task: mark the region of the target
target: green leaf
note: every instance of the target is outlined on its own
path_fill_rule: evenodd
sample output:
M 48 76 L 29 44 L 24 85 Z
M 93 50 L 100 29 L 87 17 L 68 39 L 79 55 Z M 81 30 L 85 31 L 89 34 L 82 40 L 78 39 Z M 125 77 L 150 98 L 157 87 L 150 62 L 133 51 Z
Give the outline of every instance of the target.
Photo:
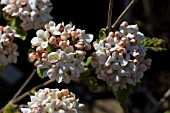
M 29 93 L 29 95 L 33 95 L 34 94 L 36 90 L 34 89 L 32 89 L 28 91 Z
M 86 81 L 90 90 L 97 90 L 98 84 L 97 79 L 95 77 L 91 76 L 87 78 L 89 79 Z
M 15 29 L 20 28 L 21 30 L 20 24 L 23 22 L 17 17 L 13 18 L 10 20 L 10 25 L 11 29 Z
M 84 64 L 87 66 L 89 66 L 90 62 L 91 64 L 92 56 L 89 56 L 87 59 L 86 63 Z
M 8 15 L 4 10 L 3 15 L 4 19 L 7 20 L 7 21 L 13 19 L 14 18 L 16 18 L 10 15 Z
M 35 49 L 31 48 L 29 48 L 28 53 L 36 52 Z
M 7 104 L 4 109 L 3 113 L 19 113 L 19 110 L 13 107 L 12 105 L 8 104 Z
M 51 52 L 55 50 L 55 49 L 54 45 L 48 44 L 47 48 L 45 49 L 49 52 Z
M 141 81 L 137 81 L 139 82 L 135 85 L 133 85 L 127 84 L 127 85 L 126 89 L 118 89 L 118 91 L 114 91 L 114 89 L 112 89 L 113 92 L 116 98 L 119 102 L 121 106 L 124 106 L 124 104 L 126 100 L 129 96 L 131 90 L 135 90 L 141 85 Z
M 20 34 L 20 38 L 23 40 L 25 40 L 27 36 L 27 31 L 23 30 L 25 29 L 17 28 L 16 31 L 19 36 Z
M 43 79 L 44 78 L 43 73 L 45 70 L 46 69 L 41 69 L 37 68 L 37 73 L 39 77 Z
M 96 90 L 98 85 L 97 80 L 95 77 L 89 75 L 91 75 L 91 72 L 89 68 L 84 68 L 84 73 L 83 71 L 80 75 L 80 79 L 83 80 L 90 90 Z
M 0 71 L 4 71 L 6 66 L 5 66 L 1 64 L 0 65 Z
M 83 79 L 81 80 L 86 79 L 88 78 L 86 77 L 89 77 L 91 73 L 89 69 L 90 68 L 84 68 L 84 72 L 80 73 L 80 79 Z
M 14 16 L 14 17 L 7 14 L 5 13 L 7 12 L 3 12 L 3 17 L 7 20 L 9 25 L 10 25 L 11 29 L 16 31 L 17 34 L 21 36 L 19 37 L 23 40 L 25 40 L 27 36 L 27 30 L 26 32 L 23 28 L 22 29 L 20 25 L 22 22 L 22 20 L 17 17 Z
M 127 89 L 119 89 L 118 91 L 114 91 L 113 89 L 113 92 L 115 96 L 117 101 L 119 101 L 120 105 L 123 106 L 130 93 L 130 88 L 125 88 Z
M 154 51 L 162 51 L 167 50 L 165 47 L 165 41 L 163 39 L 159 39 L 154 37 L 155 38 L 145 37 L 145 39 L 141 41 L 141 44 L 146 48 L 149 50 Z
M 106 29 L 105 28 L 101 28 L 101 30 L 99 32 L 99 40 L 97 38 L 96 42 L 99 42 L 100 40 L 104 40 L 102 39 L 106 38 L 107 34 L 106 36 Z

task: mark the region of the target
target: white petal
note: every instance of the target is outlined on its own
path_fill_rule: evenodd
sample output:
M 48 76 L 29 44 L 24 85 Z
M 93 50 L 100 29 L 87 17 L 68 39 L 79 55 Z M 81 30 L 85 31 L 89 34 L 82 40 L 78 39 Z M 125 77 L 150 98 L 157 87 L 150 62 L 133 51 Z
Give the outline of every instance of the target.
M 48 54 L 48 59 L 50 63 L 56 63 L 59 59 L 59 54 L 56 53 L 58 52 L 52 52 Z
M 48 42 L 42 42 L 41 45 L 42 48 L 46 48 L 48 46 Z
M 105 66 L 109 66 L 110 64 L 113 60 L 111 56 L 110 55 L 105 63 Z
M 31 40 L 31 44 L 35 46 L 37 46 L 41 45 L 42 41 L 42 40 L 37 37 L 35 37 Z
M 105 43 L 105 47 L 107 48 L 111 48 L 111 47 L 110 43 Z
M 74 52 L 74 50 L 73 46 L 69 45 L 71 46 L 66 47 L 64 50 L 64 52 L 69 53 Z
M 84 34 L 87 35 L 83 38 L 86 42 L 90 43 L 93 39 L 94 36 L 91 34 Z
M 31 109 L 29 108 L 21 108 L 22 113 L 31 113 Z
M 50 35 L 48 31 L 45 31 L 44 34 L 44 38 L 45 36 L 48 40 L 48 37 L 50 37 Z
M 145 37 L 143 33 L 139 32 L 137 32 L 137 36 L 140 41 L 143 40 L 144 40 Z
M 49 78 L 54 80 L 55 78 L 55 70 L 52 68 L 47 71 L 47 75 Z
M 67 113 L 65 110 L 59 109 L 57 113 Z
M 124 59 L 119 59 L 119 61 L 121 65 L 122 66 L 126 66 L 128 63 L 128 61 Z
M 46 97 L 46 95 L 44 91 L 43 91 L 39 93 L 38 93 L 37 97 L 39 98 L 37 99 L 44 100 Z
M 55 26 L 56 25 L 55 22 L 51 21 L 49 22 L 49 26 Z
M 57 82 L 60 83 L 62 82 L 62 75 L 59 75 L 59 73 L 56 77 Z
M 2 65 L 6 66 L 8 64 L 6 56 L 4 54 L 0 54 L 0 65 Z
M 39 29 L 36 33 L 37 37 L 43 39 L 44 37 L 44 31 L 40 29 L 40 31 Z

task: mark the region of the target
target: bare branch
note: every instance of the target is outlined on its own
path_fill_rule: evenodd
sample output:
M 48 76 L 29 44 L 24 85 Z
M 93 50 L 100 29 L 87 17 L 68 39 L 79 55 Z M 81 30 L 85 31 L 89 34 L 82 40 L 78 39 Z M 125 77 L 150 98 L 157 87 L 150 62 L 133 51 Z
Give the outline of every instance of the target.
M 108 15 L 107 25 L 108 31 L 109 33 L 111 30 L 111 24 L 112 16 L 113 4 L 113 0 L 110 0 L 109 4 Z
M 40 87 L 44 87 L 55 81 L 56 80 L 49 80 L 47 81 L 32 88 L 31 90 L 36 90 L 42 88 Z M 26 92 L 21 95 L 17 97 L 12 101 L 14 102 L 10 104 L 15 104 L 23 99 L 27 96 L 29 96 L 29 92 L 28 91 Z M 1 109 L 0 113 L 2 113 L 5 107 L 5 106 Z
M 45 82 L 36 86 L 31 89 L 32 90 L 36 90 L 48 85 L 56 80 L 49 80 Z M 14 104 L 18 102 L 24 98 L 29 95 L 29 92 L 25 92 L 25 93 L 18 97 L 13 101 Z
M 132 0 L 121 14 L 112 26 L 111 26 L 113 30 L 116 28 L 121 21 L 122 19 L 125 15 L 135 4 L 138 0 Z
M 153 109 L 148 112 L 151 113 L 158 113 L 159 110 L 162 106 L 165 101 L 166 103 L 166 100 L 169 96 L 170 98 L 170 87 L 164 94 L 162 98 L 160 99 L 158 103 Z
M 36 69 L 34 69 L 30 76 L 29 76 L 27 80 L 26 78 L 26 80 L 22 86 L 21 86 L 17 92 L 13 97 L 7 104 L 10 104 L 8 103 L 13 104 L 13 102 L 19 95 L 25 87 L 33 77 L 36 71 Z M 4 106 L 0 111 L 0 113 L 3 112 Z M 5 104 L 5 106 L 6 106 L 6 105 Z

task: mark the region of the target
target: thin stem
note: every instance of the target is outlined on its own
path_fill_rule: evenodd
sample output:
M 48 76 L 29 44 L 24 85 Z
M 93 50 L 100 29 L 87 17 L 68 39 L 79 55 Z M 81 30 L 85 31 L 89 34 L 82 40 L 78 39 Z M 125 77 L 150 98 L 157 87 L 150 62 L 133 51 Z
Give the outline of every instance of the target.
M 12 103 L 14 102 L 12 101 L 16 99 L 16 98 L 22 91 L 33 77 L 36 71 L 36 69 L 34 69 L 30 76 L 28 78 L 20 88 L 18 91 L 10 101 Z
M 49 80 L 45 82 L 36 86 L 31 89 L 32 90 L 36 90 L 41 88 L 42 87 L 46 86 L 55 81 L 56 80 Z M 18 102 L 24 98 L 29 95 L 29 92 L 25 92 L 25 93 L 18 97 L 13 101 L 13 103 L 17 103 Z
M 112 16 L 113 4 L 113 0 L 110 0 L 109 4 L 108 15 L 107 25 L 108 31 L 109 33 L 111 30 L 111 24 Z
M 135 4 L 138 0 L 132 0 L 121 14 L 112 26 L 111 26 L 113 30 L 116 28 L 121 21 L 125 15 Z
M 19 89 L 15 95 L 13 97 L 5 106 L 10 103 L 11 104 L 13 104 L 13 102 L 18 96 L 26 86 L 33 77 L 36 71 L 36 69 L 34 69 L 30 76 L 28 78 L 24 83 Z M 3 112 L 4 106 L 0 111 L 0 113 Z
M 36 90 L 42 87 L 46 86 L 55 81 L 56 80 L 49 80 L 47 81 L 32 88 L 31 90 Z M 28 91 L 26 92 L 21 95 L 17 97 L 13 100 L 13 104 L 14 104 L 20 101 L 25 98 L 25 97 L 29 95 L 29 92 Z M 5 107 L 5 106 L 1 109 L 0 113 L 2 113 Z
M 158 113 L 159 110 L 162 106 L 165 101 L 166 103 L 167 98 L 169 98 L 170 96 L 170 87 L 164 94 L 163 96 L 158 103 L 153 109 L 148 112 L 151 113 Z

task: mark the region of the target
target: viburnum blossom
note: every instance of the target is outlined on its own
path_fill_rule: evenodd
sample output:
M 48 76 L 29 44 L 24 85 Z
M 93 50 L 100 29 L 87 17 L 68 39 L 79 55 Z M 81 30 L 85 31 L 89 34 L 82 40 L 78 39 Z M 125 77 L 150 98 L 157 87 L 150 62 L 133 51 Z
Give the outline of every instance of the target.
M 92 59 L 91 64 L 96 70 L 97 78 L 107 82 L 108 86 L 112 87 L 113 89 L 117 91 L 120 87 L 121 89 L 126 88 L 127 83 L 134 85 L 143 77 L 143 72 L 144 72 L 150 67 L 151 63 L 151 59 L 150 59 L 146 57 L 146 53 L 147 49 L 141 45 L 141 39 L 142 41 L 145 37 L 139 30 L 138 26 L 136 25 L 130 25 L 129 26 L 127 22 L 122 22 L 122 23 L 119 28 L 119 31 L 114 32 L 110 32 L 108 36 L 102 40 L 93 43 L 94 48 L 96 51 L 92 53 Z
M 1 10 L 5 11 L 6 14 L 10 16 L 17 17 L 22 20 L 22 23 L 19 25 L 25 30 L 35 29 L 39 29 L 41 28 L 48 22 L 52 19 L 52 15 L 51 17 L 50 13 L 52 9 L 52 2 L 51 4 L 50 0 L 1 0 L 1 4 L 7 5 Z
M 74 94 L 67 89 L 63 89 L 61 90 L 57 89 L 53 89 L 45 88 L 46 89 L 41 89 L 37 92 L 34 93 L 34 95 L 30 96 L 31 102 L 28 102 L 28 108 L 21 108 L 21 112 L 24 113 L 83 113 L 82 109 L 84 106 L 84 104 L 79 103 L 79 99 L 76 99 L 75 94 Z
M 44 77 L 48 76 L 50 79 L 57 80 L 58 83 L 62 82 L 69 83 L 71 79 L 72 80 L 77 79 L 84 70 L 83 61 L 85 59 L 86 51 L 90 50 L 91 48 L 91 44 L 90 44 L 93 39 L 93 35 L 91 34 L 87 34 L 86 35 L 85 30 L 77 29 L 71 24 L 64 25 L 64 23 L 63 22 L 56 25 L 55 22 L 51 21 L 45 25 L 45 29 L 41 29 L 36 32 L 37 37 L 35 37 L 31 40 L 32 48 L 35 48 L 35 52 L 33 52 L 29 53 L 29 57 L 30 61 L 34 61 L 34 65 L 39 69 L 44 70 L 43 75 Z
M 5 67 L 6 66 L 10 63 L 17 63 L 17 56 L 20 54 L 17 52 L 18 46 L 17 44 L 13 42 L 14 38 L 14 37 L 18 37 L 20 36 L 16 34 L 15 31 L 12 31 L 9 26 L 0 26 L 0 70 L 3 70 Z

